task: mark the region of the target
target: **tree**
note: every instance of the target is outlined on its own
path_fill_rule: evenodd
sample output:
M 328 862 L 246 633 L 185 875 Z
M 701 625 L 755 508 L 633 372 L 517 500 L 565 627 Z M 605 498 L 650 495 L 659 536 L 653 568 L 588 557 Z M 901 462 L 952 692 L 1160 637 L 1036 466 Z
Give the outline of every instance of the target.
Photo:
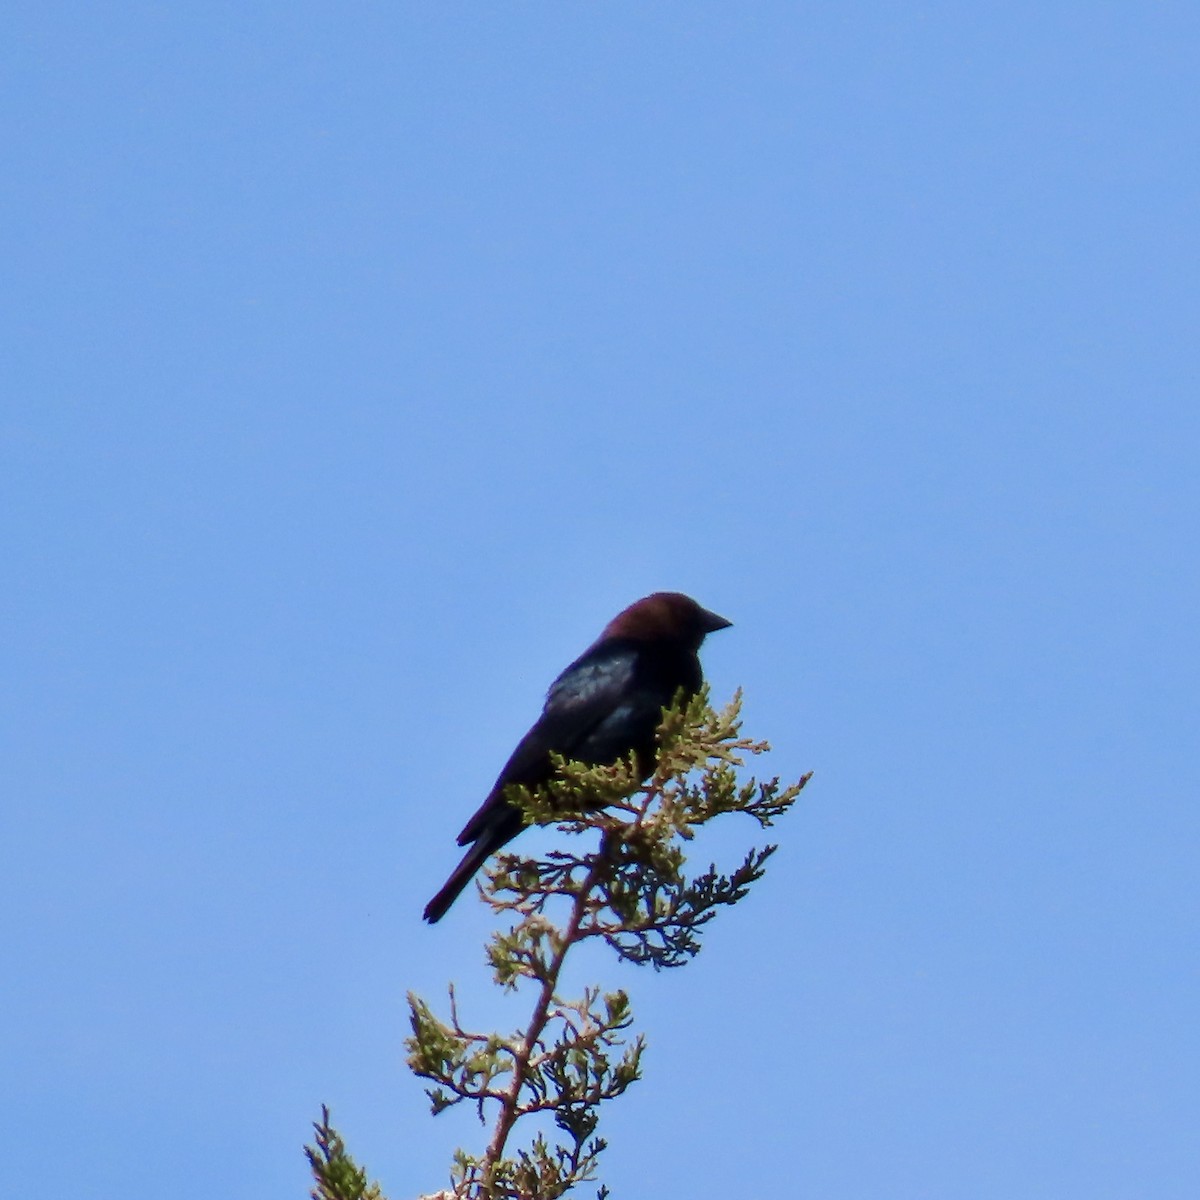
M 567 832 L 599 831 L 599 848 L 588 850 L 582 837 L 540 859 L 498 854 L 481 887 L 483 900 L 512 923 L 491 937 L 487 953 L 496 984 L 507 991 L 527 988 L 533 1001 L 526 1027 L 510 1033 L 475 1031 L 462 1023 L 452 984 L 447 1019 L 437 1017 L 427 1002 L 410 993 L 409 1066 L 431 1085 L 426 1089 L 435 1114 L 462 1103 L 474 1105 L 492 1133 L 482 1154 L 457 1151 L 445 1200 L 553 1200 L 593 1177 L 605 1142 L 597 1133 L 601 1104 L 622 1094 L 640 1075 L 644 1038 L 631 1035 L 632 1015 L 626 992 L 589 987 L 572 999 L 559 995 L 560 976 L 571 948 L 598 938 L 622 960 L 659 969 L 682 966 L 700 951 L 702 929 L 722 908 L 738 903 L 760 876 L 776 846 L 752 849 L 733 871 L 686 875 L 684 848 L 699 827 L 725 814 L 744 812 L 766 828 L 791 807 L 810 776 L 790 785 L 739 778 L 738 769 L 770 746 L 741 736 L 740 693 L 719 713 L 709 706 L 707 690 L 663 713 L 657 770 L 642 784 L 632 761 L 601 768 L 559 760 L 556 781 L 534 792 L 514 787 L 509 794 L 530 823 L 556 823 Z M 313 1200 L 384 1200 L 376 1185 L 353 1163 L 323 1110 L 315 1147 L 306 1148 L 316 1181 Z M 526 1145 L 509 1150 L 520 1123 L 538 1128 Z M 552 1143 L 541 1130 L 538 1116 L 550 1116 L 556 1129 Z

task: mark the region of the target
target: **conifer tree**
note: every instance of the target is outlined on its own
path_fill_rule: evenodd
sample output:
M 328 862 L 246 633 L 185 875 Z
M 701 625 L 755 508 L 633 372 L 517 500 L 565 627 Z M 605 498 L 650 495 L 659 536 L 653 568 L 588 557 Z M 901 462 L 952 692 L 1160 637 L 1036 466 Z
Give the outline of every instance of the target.
M 734 869 L 687 875 L 684 848 L 702 825 L 730 813 L 745 813 L 766 828 L 791 807 L 810 776 L 790 785 L 739 776 L 739 769 L 770 746 L 741 736 L 740 693 L 720 712 L 710 707 L 707 689 L 663 714 L 656 771 L 643 784 L 632 761 L 599 768 L 557 759 L 556 780 L 535 792 L 513 787 L 508 795 L 531 823 L 555 823 L 570 834 L 596 830 L 600 838 L 565 838 L 564 847 L 538 859 L 502 852 L 485 871 L 482 899 L 507 922 L 490 940 L 486 955 L 497 987 L 529 996 L 529 1020 L 510 1033 L 477 1030 L 462 1021 L 452 984 L 446 1017 L 439 1017 L 425 1000 L 410 994 L 409 1066 L 424 1079 L 434 1114 L 463 1103 L 473 1106 L 491 1132 L 481 1152 L 456 1151 L 447 1189 L 422 1200 L 555 1200 L 595 1177 L 605 1140 L 597 1134 L 602 1104 L 618 1097 L 640 1076 L 644 1037 L 632 1034 L 633 1018 L 626 991 L 588 987 L 575 997 L 562 996 L 559 980 L 571 949 L 591 940 L 603 942 L 622 960 L 659 969 L 682 966 L 700 952 L 702 928 L 723 908 L 738 903 L 762 874 L 775 845 L 750 850 Z M 306 1149 L 315 1178 L 313 1200 L 385 1200 L 377 1187 L 352 1160 L 323 1108 L 314 1145 Z M 555 1134 L 548 1140 L 538 1116 L 552 1118 Z

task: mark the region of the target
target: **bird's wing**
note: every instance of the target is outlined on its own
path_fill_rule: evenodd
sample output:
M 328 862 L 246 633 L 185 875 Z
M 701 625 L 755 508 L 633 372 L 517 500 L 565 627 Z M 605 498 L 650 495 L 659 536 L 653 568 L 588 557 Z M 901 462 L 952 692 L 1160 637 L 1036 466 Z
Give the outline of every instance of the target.
M 550 777 L 549 753 L 557 752 L 569 757 L 582 740 L 627 699 L 636 671 L 636 650 L 626 645 L 601 643 L 588 651 L 563 671 L 549 689 L 542 715 L 522 739 L 500 773 L 487 798 L 460 833 L 457 843 L 464 845 L 476 839 L 494 820 L 498 812 L 511 812 L 502 794 L 506 787 L 515 783 L 534 785 Z

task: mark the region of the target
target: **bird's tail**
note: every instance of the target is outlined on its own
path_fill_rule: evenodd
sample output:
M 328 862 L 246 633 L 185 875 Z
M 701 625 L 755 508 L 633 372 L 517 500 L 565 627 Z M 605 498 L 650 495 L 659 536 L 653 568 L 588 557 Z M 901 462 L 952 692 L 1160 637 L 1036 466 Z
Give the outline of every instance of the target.
M 431 924 L 440 920 L 465 888 L 495 848 L 495 844 L 488 844 L 492 840 L 481 836 L 466 852 L 458 865 L 443 886 L 427 905 L 424 911 L 424 919 Z

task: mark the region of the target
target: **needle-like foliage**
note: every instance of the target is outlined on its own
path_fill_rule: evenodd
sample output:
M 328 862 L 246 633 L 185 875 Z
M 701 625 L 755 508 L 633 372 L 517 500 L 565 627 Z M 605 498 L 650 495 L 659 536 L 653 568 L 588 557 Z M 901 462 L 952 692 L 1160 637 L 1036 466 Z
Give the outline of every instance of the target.
M 314 1186 L 310 1194 L 312 1200 L 385 1200 L 377 1184 L 369 1181 L 366 1174 L 347 1153 L 343 1139 L 330 1125 L 328 1106 L 322 1106 L 322 1120 L 314 1123 L 315 1145 L 306 1146 L 305 1150 L 314 1178 Z
M 600 839 L 566 839 L 568 848 L 537 858 L 498 854 L 480 888 L 484 901 L 511 920 L 487 945 L 487 958 L 497 985 L 508 991 L 529 987 L 532 1005 L 525 1027 L 509 1033 L 477 1031 L 463 1025 L 452 985 L 447 1019 L 439 1018 L 423 999 L 410 994 L 409 1066 L 431 1084 L 427 1089 L 434 1114 L 467 1102 L 492 1129 L 483 1153 L 456 1152 L 448 1190 L 436 1194 L 439 1200 L 554 1200 L 594 1176 L 605 1141 L 596 1134 L 602 1103 L 620 1096 L 640 1075 L 644 1038 L 631 1034 L 632 1014 L 626 992 L 589 987 L 574 999 L 560 996 L 559 983 L 570 948 L 595 939 L 609 945 L 620 959 L 658 969 L 683 965 L 700 951 L 702 930 L 721 908 L 737 904 L 762 874 L 775 846 L 751 849 L 734 869 L 687 874 L 684 849 L 699 827 L 728 813 L 744 813 L 766 828 L 792 806 L 809 777 L 790 785 L 738 775 L 748 758 L 767 752 L 768 744 L 741 736 L 739 692 L 723 710 L 712 709 L 706 690 L 663 713 L 656 771 L 643 783 L 633 762 L 597 767 L 558 760 L 556 780 L 535 792 L 513 787 L 508 794 L 530 823 L 555 823 L 572 834 L 598 829 Z M 515 1128 L 532 1117 L 535 1131 L 524 1147 L 509 1150 Z M 556 1134 L 548 1141 L 540 1114 L 552 1119 Z M 321 1200 L 343 1200 L 342 1193 L 313 1193 Z

